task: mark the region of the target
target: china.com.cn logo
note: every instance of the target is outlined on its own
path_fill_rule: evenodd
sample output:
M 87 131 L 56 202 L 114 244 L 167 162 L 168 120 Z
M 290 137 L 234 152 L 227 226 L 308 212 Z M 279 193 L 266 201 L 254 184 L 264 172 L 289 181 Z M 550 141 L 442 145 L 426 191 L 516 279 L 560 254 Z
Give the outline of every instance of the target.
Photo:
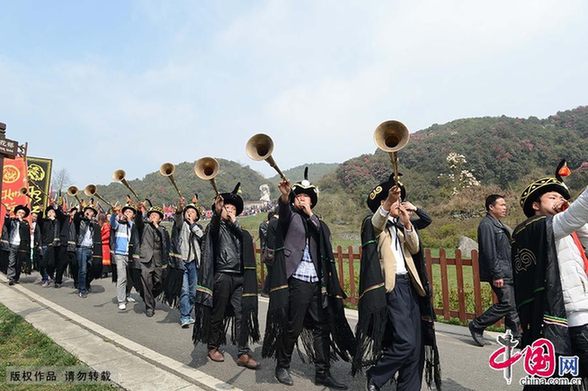
M 530 384 L 542 384 L 546 385 L 551 384 L 579 384 L 581 378 L 576 378 L 579 373 L 579 360 L 578 356 L 556 356 L 554 346 L 552 342 L 544 338 L 538 339 L 528 346 L 520 350 L 514 351 L 515 347 L 519 344 L 519 341 L 513 337 L 510 330 L 507 330 L 505 334 L 497 337 L 497 341 L 500 347 L 493 352 L 489 358 L 489 365 L 493 370 L 503 371 L 503 375 L 508 385 L 512 383 L 512 368 L 518 361 L 522 359 L 525 373 L 529 376 L 520 379 L 521 385 Z M 557 370 L 558 369 L 557 375 L 561 378 L 553 378 Z M 567 375 L 573 377 L 572 379 L 563 377 Z

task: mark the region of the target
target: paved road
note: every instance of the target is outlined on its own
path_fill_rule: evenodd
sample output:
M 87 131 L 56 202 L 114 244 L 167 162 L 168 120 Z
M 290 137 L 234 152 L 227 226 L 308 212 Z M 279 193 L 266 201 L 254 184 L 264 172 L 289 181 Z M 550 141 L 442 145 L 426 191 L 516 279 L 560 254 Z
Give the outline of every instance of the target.
M 21 277 L 21 286 L 28 289 L 61 306 L 132 341 L 147 347 L 159 353 L 204 372 L 209 375 L 245 390 L 254 390 L 267 391 L 279 389 L 312 391 L 324 389 L 314 385 L 311 380 L 314 376 L 314 367 L 301 362 L 300 358 L 294 353 L 292 365 L 292 373 L 295 383 L 294 387 L 283 386 L 274 379 L 273 374 L 275 363 L 271 360 L 261 360 L 262 368 L 257 371 L 247 370 L 237 366 L 230 358 L 235 357 L 236 349 L 232 346 L 226 346 L 225 363 L 214 363 L 207 359 L 205 346 L 199 345 L 194 347 L 191 340 L 192 329 L 181 329 L 178 323 L 179 312 L 159 303 L 154 318 L 147 318 L 144 314 L 144 306 L 137 293 L 132 294 L 139 302 L 128 306 L 126 311 L 122 312 L 117 311 L 115 285 L 108 279 L 97 280 L 93 282 L 93 292 L 84 300 L 75 295 L 72 280 L 67 281 L 60 289 L 42 287 L 36 282 L 39 278 L 37 274 Z M 487 337 L 488 345 L 482 348 L 473 345 L 467 328 L 442 324 L 437 324 L 437 332 L 442 366 L 443 390 L 452 391 L 477 390 L 515 390 L 523 388 L 516 384 L 522 373 L 520 365 L 514 368 L 513 385 L 507 386 L 502 373 L 491 370 L 488 365 L 488 356 L 499 346 Z M 348 384 L 351 390 L 364 390 L 365 376 L 351 377 L 350 372 L 350 363 L 335 362 L 331 370 L 334 375 Z M 265 313 L 267 309 L 267 301 L 261 298 L 259 312 L 262 329 L 265 322 Z M 261 357 L 261 346 L 251 346 L 257 359 Z M 355 312 L 349 311 L 349 322 L 355 327 Z

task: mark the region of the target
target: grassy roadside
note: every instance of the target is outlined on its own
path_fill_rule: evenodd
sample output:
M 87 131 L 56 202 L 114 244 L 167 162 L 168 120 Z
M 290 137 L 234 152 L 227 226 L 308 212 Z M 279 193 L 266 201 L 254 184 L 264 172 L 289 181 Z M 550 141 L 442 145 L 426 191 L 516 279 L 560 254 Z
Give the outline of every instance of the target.
M 93 390 L 97 391 L 116 390 L 120 388 L 107 384 L 25 384 L 6 384 L 6 367 L 10 366 L 33 367 L 68 367 L 73 366 L 90 368 L 55 343 L 48 337 L 37 330 L 20 316 L 12 312 L 0 303 L 0 390 L 39 390 L 72 391 Z

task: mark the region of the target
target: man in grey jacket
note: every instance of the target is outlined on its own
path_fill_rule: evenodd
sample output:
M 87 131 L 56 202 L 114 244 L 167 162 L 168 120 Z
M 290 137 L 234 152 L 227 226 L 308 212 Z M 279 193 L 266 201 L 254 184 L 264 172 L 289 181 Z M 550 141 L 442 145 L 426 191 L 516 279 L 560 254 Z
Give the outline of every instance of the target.
M 155 299 L 161 292 L 163 288 L 163 269 L 167 267 L 169 260 L 170 240 L 168 232 L 161 223 L 164 216 L 162 209 L 157 206 L 152 206 L 147 213 L 147 218 L 150 224 L 146 224 L 143 231 L 140 249 L 140 260 L 142 264 L 141 275 L 141 282 L 143 290 L 143 297 L 145 304 L 147 317 L 153 317 L 156 304 Z
M 478 229 L 479 255 L 480 280 L 490 283 L 492 289 L 498 299 L 498 303 L 494 304 L 481 315 L 469 323 L 469 330 L 476 345 L 484 346 L 483 334 L 484 330 L 504 317 L 506 326 L 511 331 L 513 336 L 518 339 L 521 333 L 519 317 L 515 305 L 515 293 L 514 289 L 512 267 L 510 259 L 511 255 L 511 229 L 500 221 L 507 215 L 507 207 L 504 195 L 492 194 L 486 198 L 485 204 L 487 213 L 480 223 Z
M 288 326 L 282 346 L 276 350 L 277 361 L 275 376 L 280 383 L 288 385 L 294 384 L 289 371 L 293 349 L 300 335 L 305 327 L 312 330 L 315 368 L 315 384 L 337 389 L 347 390 L 347 386 L 333 377 L 330 372 L 331 343 L 328 313 L 322 302 L 321 281 L 327 278 L 321 266 L 319 243 L 321 222 L 312 210 L 318 202 L 318 189 L 308 181 L 308 168 L 306 168 L 303 181 L 292 185 L 286 180 L 280 181 L 279 217 L 278 224 L 279 230 L 283 236 L 286 279 L 288 283 L 289 303 Z
M 181 258 L 183 269 L 182 287 L 180 297 L 180 323 L 182 328 L 188 328 L 190 324 L 194 324 L 195 321 L 191 314 L 194 306 L 194 300 L 196 292 L 197 278 L 197 273 L 201 256 L 201 251 L 200 242 L 203 235 L 203 231 L 197 223 L 200 217 L 199 208 L 193 203 L 186 205 L 183 196 L 179 205 L 180 207 L 176 213 L 174 225 L 172 232 L 172 242 L 178 251 Z

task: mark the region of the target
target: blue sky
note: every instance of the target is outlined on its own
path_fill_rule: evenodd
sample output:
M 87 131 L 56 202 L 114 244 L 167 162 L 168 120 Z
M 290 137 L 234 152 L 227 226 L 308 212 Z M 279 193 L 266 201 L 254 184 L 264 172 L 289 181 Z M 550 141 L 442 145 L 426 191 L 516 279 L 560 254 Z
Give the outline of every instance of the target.
M 274 174 L 265 163 L 249 161 L 244 150 L 245 141 L 260 130 L 274 137 L 276 161 L 283 169 L 310 162 L 338 162 L 375 150 L 371 133 L 382 120 L 400 119 L 413 131 L 459 118 L 481 116 L 545 117 L 556 112 L 588 104 L 588 2 L 580 0 L 558 1 L 250 1 L 0 1 L 0 121 L 7 123 L 7 137 L 29 143 L 31 155 L 54 158 L 54 168 L 66 168 L 75 184 L 82 186 L 90 182 L 109 183 L 113 169 L 124 168 L 131 179 L 156 170 L 163 161 L 192 161 L 207 155 L 235 160 L 269 175 Z

